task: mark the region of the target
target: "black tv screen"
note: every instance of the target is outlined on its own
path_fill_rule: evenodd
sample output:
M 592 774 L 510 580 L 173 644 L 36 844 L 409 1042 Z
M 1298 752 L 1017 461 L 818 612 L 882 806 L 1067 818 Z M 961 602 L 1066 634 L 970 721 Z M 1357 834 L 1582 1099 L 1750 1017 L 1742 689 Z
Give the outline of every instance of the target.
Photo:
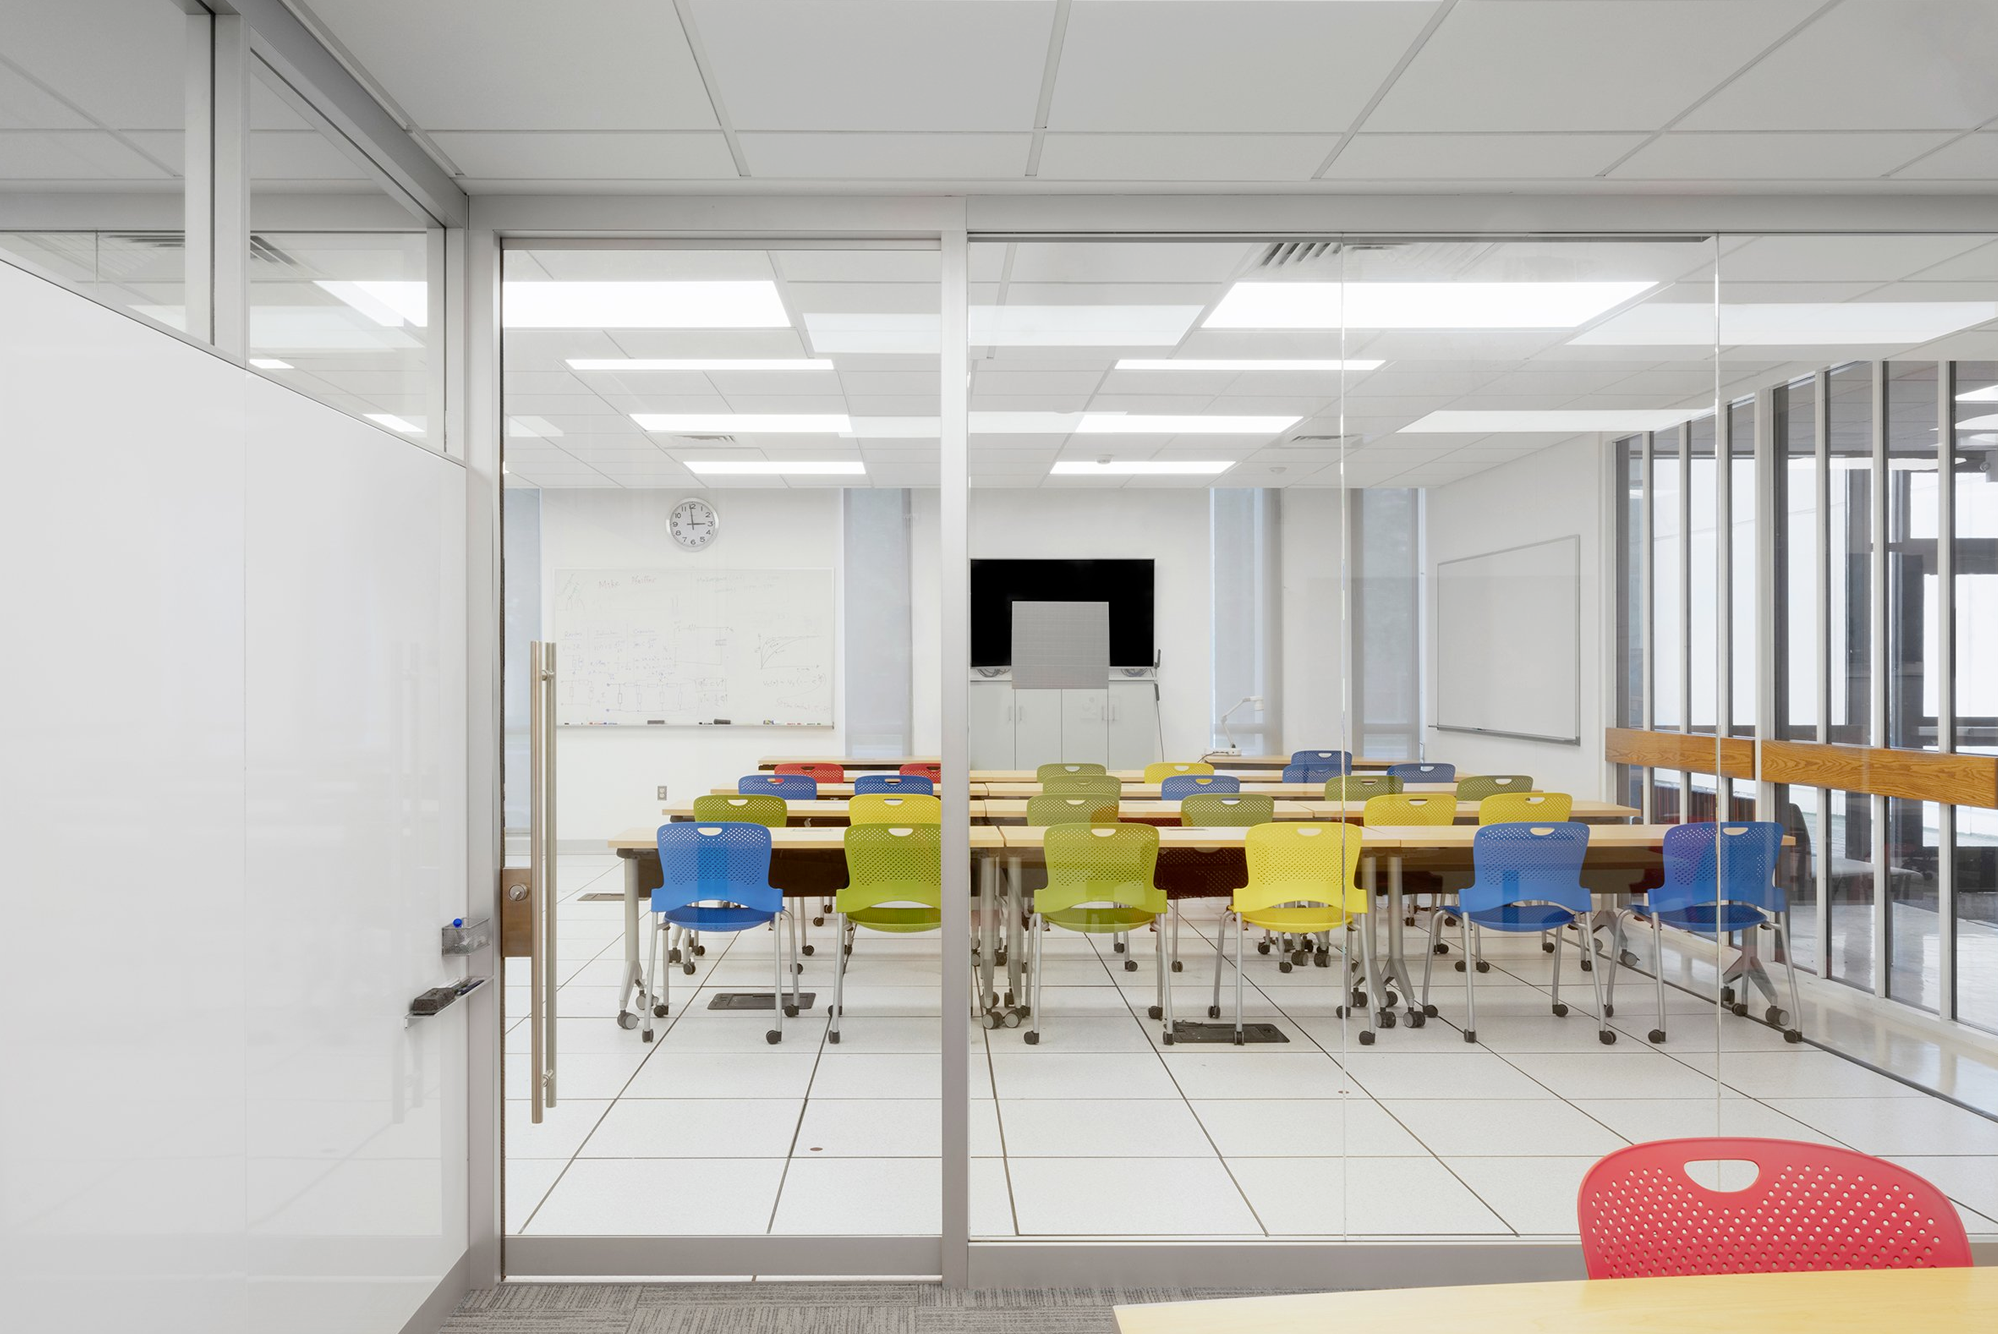
M 1012 605 L 1016 600 L 1108 602 L 1111 665 L 1121 667 L 1151 666 L 1154 661 L 1154 562 L 1149 559 L 1046 560 L 975 559 L 971 561 L 970 590 L 971 618 L 971 660 L 973 667 L 1003 667 L 1012 665 Z

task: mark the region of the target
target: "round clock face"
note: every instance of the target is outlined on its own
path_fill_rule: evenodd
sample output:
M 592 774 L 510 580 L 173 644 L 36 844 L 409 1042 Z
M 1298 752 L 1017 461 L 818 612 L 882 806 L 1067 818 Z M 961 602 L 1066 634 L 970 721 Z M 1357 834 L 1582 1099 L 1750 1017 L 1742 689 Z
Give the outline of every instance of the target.
M 676 543 L 688 550 L 701 550 L 713 543 L 718 534 L 718 516 L 712 506 L 702 499 L 691 498 L 682 501 L 672 511 L 669 522 L 669 530 Z

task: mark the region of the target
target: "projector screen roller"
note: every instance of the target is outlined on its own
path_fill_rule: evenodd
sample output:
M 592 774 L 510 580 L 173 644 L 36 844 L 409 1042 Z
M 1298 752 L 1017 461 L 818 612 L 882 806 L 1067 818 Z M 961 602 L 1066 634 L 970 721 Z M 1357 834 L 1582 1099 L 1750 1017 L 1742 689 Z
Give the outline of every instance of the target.
M 1486 554 L 1438 562 L 1436 598 L 1436 726 L 1441 730 L 1476 732 L 1574 744 L 1579 744 L 1580 602 L 1579 539 L 1573 535 Z

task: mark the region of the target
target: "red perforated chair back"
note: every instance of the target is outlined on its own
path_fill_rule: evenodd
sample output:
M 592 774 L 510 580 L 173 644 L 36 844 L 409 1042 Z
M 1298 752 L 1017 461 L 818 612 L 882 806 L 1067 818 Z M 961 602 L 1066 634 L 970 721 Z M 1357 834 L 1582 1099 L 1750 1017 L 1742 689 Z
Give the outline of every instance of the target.
M 935 783 L 941 781 L 941 763 L 912 762 L 901 765 L 899 773 L 906 774 L 927 776 Z
M 830 763 L 780 763 L 773 768 L 776 774 L 794 774 L 812 777 L 815 781 L 823 783 L 837 783 L 846 781 L 842 765 Z
M 1847 1149 L 1790 1140 L 1751 1138 L 1684 1138 L 1637 1144 L 1604 1156 L 1585 1176 L 1578 1199 L 1580 1234 L 1590 1279 L 1748 1272 L 1964 1267 L 1972 1264 L 1967 1234 L 1954 1207 L 1933 1184 L 1900 1166 Z M 1759 1169 L 1755 1181 L 1742 1190 L 1711 1190 L 1688 1176 L 1687 1163 L 1746 1159 Z

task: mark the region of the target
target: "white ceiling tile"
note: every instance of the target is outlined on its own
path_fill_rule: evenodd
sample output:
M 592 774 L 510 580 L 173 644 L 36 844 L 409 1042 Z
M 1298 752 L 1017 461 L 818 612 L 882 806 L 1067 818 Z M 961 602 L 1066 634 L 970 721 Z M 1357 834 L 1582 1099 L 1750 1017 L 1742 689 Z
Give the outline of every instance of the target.
M 1966 136 L 1895 172 L 1896 179 L 1913 180 L 1963 179 L 1989 182 L 1998 178 L 1998 133 L 1982 133 Z
M 92 0 L 88 3 L 37 4 L 27 0 L 10 0 L 0 7 L 0 55 L 98 123 L 119 130 L 181 128 L 185 120 L 183 76 L 180 59 L 188 19 L 178 5 L 147 0 Z
M 692 7 L 710 71 L 737 130 L 1031 131 L 1055 8 L 1051 0 L 925 3 L 920 0 L 854 0 L 832 5 L 800 0 L 693 0 Z
M 973 133 L 800 133 L 748 132 L 739 138 L 751 176 L 808 179 L 932 180 L 1014 178 L 1024 176 L 1031 144 L 1031 134 Z
M 1846 236 L 1769 236 L 1756 238 L 1725 256 L 1720 265 L 1723 285 L 1744 281 L 1886 282 L 1908 277 L 1986 243 L 1987 238 L 1943 235 L 1854 235 Z
M 0 180 L 104 180 L 165 181 L 171 178 L 161 167 L 111 135 L 101 131 L 0 131 Z
M 1829 10 L 1685 118 L 1683 129 L 1968 129 L 1998 115 L 1998 62 L 1987 57 L 1998 48 L 1998 5 L 1976 0 L 1849 0 Z M 1764 8 L 1734 5 L 1739 13 Z M 1727 45 L 1741 53 L 1731 34 Z M 1646 65 L 1658 68 L 1647 51 Z
M 1417 179 L 1569 179 L 1593 177 L 1643 140 L 1642 134 L 1360 134 L 1347 144 L 1325 174 L 1326 179 L 1412 180 Z
M 1367 119 L 1366 129 L 1378 131 L 1654 130 L 1686 109 L 1749 58 L 1818 8 L 1821 0 L 1650 0 L 1481 0 L 1456 6 Z
M 313 11 L 421 127 L 437 130 L 715 129 L 718 124 L 672 5 L 655 0 L 598 0 L 553 8 L 539 0 L 311 0 Z
M 317 181 L 334 180 L 366 182 L 371 193 L 375 187 L 369 171 L 337 144 L 315 130 L 309 129 L 282 131 L 259 130 L 250 134 L 249 151 L 250 174 L 259 189 L 279 181 Z
M 1668 133 L 1646 145 L 1611 173 L 1610 179 L 1697 180 L 1858 179 L 1881 177 L 1944 142 L 1948 135 L 1937 132 L 1874 132 L 1870 133 Z
M 778 277 L 799 282 L 836 282 L 841 281 L 939 284 L 941 276 L 941 252 L 933 245 L 926 248 L 863 250 L 818 249 L 783 250 L 770 252 L 768 257 Z
M 1302 4 L 1248 0 L 1176 0 L 1165 3 L 1080 3 L 1070 10 L 1048 125 L 1052 130 L 1343 131 L 1349 126 L 1434 13 L 1429 4 Z
M 1010 279 L 1016 283 L 1205 283 L 1225 281 L 1237 275 L 1263 247 L 1241 242 L 1104 242 L 1014 242 Z M 971 246 L 973 257 L 983 254 L 1002 255 L 1009 247 L 997 243 Z
M 1186 180 L 1295 181 L 1308 180 L 1338 139 L 1331 135 L 1166 134 L 1049 134 L 1045 140 L 1037 177 L 1047 180 L 1112 180 L 1179 181 Z
M 94 123 L 4 62 L 0 62 L 0 129 L 94 129 Z
M 484 180 L 639 180 L 738 179 L 738 173 L 720 132 L 564 132 L 436 132 L 431 137 L 466 177 Z

